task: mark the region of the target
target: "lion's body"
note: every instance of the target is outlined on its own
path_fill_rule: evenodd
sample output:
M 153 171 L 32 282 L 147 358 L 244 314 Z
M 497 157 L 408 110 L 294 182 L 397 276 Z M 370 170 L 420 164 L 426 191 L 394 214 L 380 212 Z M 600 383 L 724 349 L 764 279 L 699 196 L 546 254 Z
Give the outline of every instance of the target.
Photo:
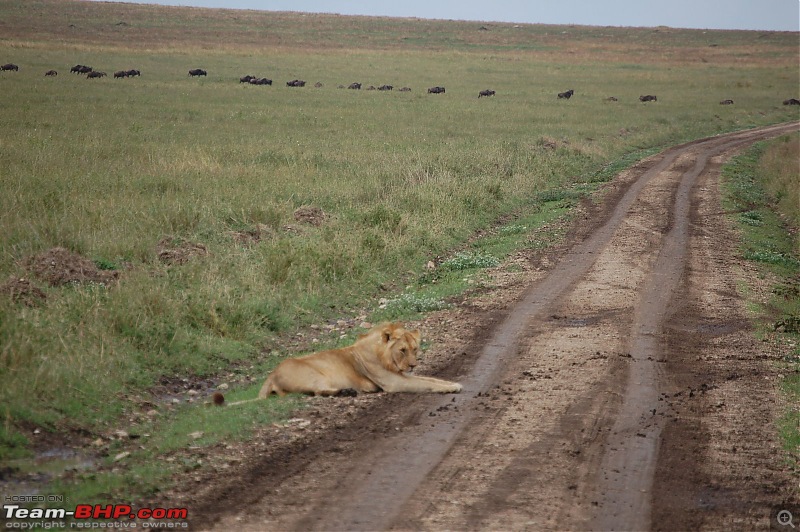
M 352 346 L 318 352 L 310 355 L 283 361 L 267 378 L 259 394 L 259 398 L 265 398 L 274 393 L 281 396 L 287 393 L 303 393 L 317 395 L 334 395 L 346 389 L 365 393 L 381 391 L 392 392 L 426 392 L 455 393 L 461 390 L 461 384 L 434 378 L 410 375 L 405 372 L 416 365 L 416 356 L 419 348 L 420 336 L 419 331 L 408 331 L 398 324 L 384 324 L 376 327 L 360 337 Z

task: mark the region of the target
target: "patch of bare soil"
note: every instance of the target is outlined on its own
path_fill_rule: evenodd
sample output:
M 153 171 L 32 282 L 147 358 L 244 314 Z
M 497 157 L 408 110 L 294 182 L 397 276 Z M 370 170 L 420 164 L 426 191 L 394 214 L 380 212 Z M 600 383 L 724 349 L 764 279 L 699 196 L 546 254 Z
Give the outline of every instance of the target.
M 169 265 L 180 265 L 189 262 L 192 258 L 197 257 L 205 256 L 209 253 L 207 248 L 204 244 L 191 242 L 171 237 L 164 237 L 157 245 L 156 249 L 157 255 L 160 261 Z
M 770 512 L 778 505 L 796 501 L 795 480 L 783 462 L 774 421 L 780 410 L 774 352 L 753 338 L 735 279 L 749 273 L 731 257 L 732 236 L 719 212 L 717 183 L 719 162 L 749 142 L 798 128 L 794 124 L 705 139 L 670 149 L 621 174 L 607 188 L 602 207 L 587 205 L 566 246 L 546 256 L 522 253 L 512 258 L 516 271 L 497 268 L 493 286 L 453 309 L 434 313 L 414 324 L 432 344 L 416 371 L 461 381 L 465 391 L 454 395 L 377 394 L 347 398 L 308 398 L 308 407 L 288 426 L 264 427 L 253 441 L 198 451 L 211 467 L 182 476 L 179 490 L 161 494 L 158 503 L 190 507 L 191 524 L 198 530 L 317 530 L 726 529 L 751 530 L 769 525 Z
M 99 269 L 94 262 L 76 253 L 61 247 L 56 247 L 39 254 L 28 258 L 25 262 L 25 267 L 31 274 L 55 287 L 70 284 L 94 283 L 107 285 L 117 281 L 120 272 Z
M 294 219 L 299 222 L 315 226 L 319 226 L 323 224 L 326 218 L 326 215 L 321 208 L 312 206 L 302 206 L 294 211 Z
M 230 231 L 229 233 L 233 240 L 242 245 L 247 246 L 256 244 L 271 237 L 274 233 L 270 227 L 264 224 L 256 224 L 254 228 L 238 231 Z
M 42 303 L 46 300 L 46 294 L 28 279 L 13 276 L 0 286 L 0 295 L 8 298 L 15 303 L 20 303 L 29 306 L 35 306 Z

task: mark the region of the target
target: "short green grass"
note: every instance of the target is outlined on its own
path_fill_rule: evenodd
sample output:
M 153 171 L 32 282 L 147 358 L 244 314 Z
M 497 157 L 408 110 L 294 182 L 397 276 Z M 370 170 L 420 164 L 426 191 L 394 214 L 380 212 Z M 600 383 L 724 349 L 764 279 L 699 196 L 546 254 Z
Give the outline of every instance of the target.
M 740 32 L 489 25 L 485 31 L 472 23 L 209 10 L 108 3 L 41 0 L 29 2 L 0 1 L 0 58 L 20 65 L 20 72 L 0 72 L 0 281 L 29 278 L 47 297 L 31 307 L 0 297 L 0 460 L 33 454 L 32 426 L 49 435 L 76 431 L 100 436 L 141 413 L 160 377 L 206 378 L 217 381 L 233 368 L 250 367 L 257 381 L 270 369 L 264 351 L 310 325 L 371 310 L 370 320 L 408 318 L 441 306 L 479 280 L 483 268 L 520 247 L 543 247 L 547 241 L 527 239 L 529 233 L 569 211 L 581 197 L 637 159 L 672 144 L 727 131 L 798 119 L 798 110 L 780 104 L 797 93 L 796 35 Z M 119 284 L 51 287 L 31 275 L 25 265 L 28 258 L 56 246 L 65 247 L 121 274 Z M 170 409 L 159 402 L 146 453 L 116 467 L 127 471 L 186 442 L 199 408 Z M 179 265 L 160 262 L 157 250 L 162 239 L 204 245 L 208 252 Z M 240 429 L 265 420 L 243 411 L 229 420 L 239 428 L 203 429 L 206 438 L 246 437 Z M 352 82 L 412 87 L 411 93 L 337 89 Z M 327 216 L 319 227 L 294 220 L 296 208 L 320 207 Z M 110 73 L 94 81 L 68 72 L 78 62 Z M 435 279 L 426 273 L 425 264 L 438 256 L 456 260 Z M 237 81 L 245 73 L 273 78 L 272 87 L 246 86 Z M 117 80 L 110 76 L 116 69 L 141 69 L 142 77 Z M 208 69 L 208 78 L 188 78 L 189 68 Z M 639 94 L 658 94 L 658 103 L 641 104 Z M 286 80 L 307 79 L 306 88 L 287 88 Z M 446 95 L 426 95 L 432 85 L 445 85 Z M 491 227 L 496 233 L 472 243 L 472 236 Z M 570 101 L 556 100 L 557 92 L 576 89 Z M 489 87 L 497 96 L 478 99 L 477 92 Z M 205 410 L 209 427 L 223 422 Z M 719 106 L 723 98 L 734 98 L 736 106 Z M 55 68 L 60 75 L 46 79 L 44 71 Z
M 792 134 L 772 141 L 760 143 L 726 165 L 723 172 L 726 194 L 726 209 L 741 212 L 736 216 L 742 235 L 741 256 L 755 264 L 759 269 L 763 278 L 769 279 L 772 284 L 771 296 L 766 302 L 752 301 L 750 307 L 761 323 L 761 334 L 769 335 L 785 353 L 781 363 L 786 375 L 782 383 L 787 405 L 785 413 L 779 424 L 785 447 L 796 468 L 800 467 L 800 354 L 800 254 L 797 245 L 797 229 L 800 225 L 796 203 L 800 200 L 800 182 L 797 178 L 797 170 L 800 159 L 800 135 Z M 751 289 L 745 285 L 743 293 L 752 298 Z

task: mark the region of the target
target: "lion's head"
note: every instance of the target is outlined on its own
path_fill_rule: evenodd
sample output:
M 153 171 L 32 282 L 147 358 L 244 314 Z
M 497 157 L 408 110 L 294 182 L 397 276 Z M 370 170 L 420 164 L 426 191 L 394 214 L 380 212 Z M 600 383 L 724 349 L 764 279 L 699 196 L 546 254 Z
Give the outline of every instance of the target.
M 398 323 L 388 323 L 374 328 L 372 332 L 380 335 L 377 353 L 382 366 L 393 373 L 403 373 L 412 369 L 417 365 L 417 354 L 419 350 L 421 335 L 418 330 L 410 331 L 405 329 Z

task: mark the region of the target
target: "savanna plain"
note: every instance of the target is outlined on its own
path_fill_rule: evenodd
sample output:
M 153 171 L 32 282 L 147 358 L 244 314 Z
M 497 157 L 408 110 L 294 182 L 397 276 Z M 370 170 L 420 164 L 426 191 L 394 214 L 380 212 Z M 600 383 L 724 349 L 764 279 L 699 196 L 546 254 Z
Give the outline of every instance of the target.
M 620 170 L 669 146 L 722 133 L 799 119 L 800 107 L 782 103 L 799 95 L 797 33 L 528 25 L 204 9 L 54 0 L 0 1 L 0 62 L 20 66 L 0 73 L 0 470 L 4 491 L 34 489 L 86 502 L 142 501 L 208 465 L 194 452 L 250 438 L 257 427 L 284 422 L 306 406 L 303 397 L 277 398 L 236 411 L 208 406 L 213 391 L 224 391 L 227 401 L 254 397 L 267 372 L 286 356 L 349 343 L 372 322 L 414 319 L 487 290 L 485 272 L 518 251 L 558 245 L 580 204 L 599 196 Z M 786 182 L 767 194 L 790 213 L 777 225 L 797 223 L 797 135 L 766 151 L 772 170 Z M 797 448 L 796 405 L 783 421 L 790 457 Z M 78 63 L 108 74 L 95 80 L 69 70 Z M 783 317 L 782 330 L 797 332 L 795 308 Z M 796 287 L 797 261 L 786 260 L 788 285 Z M 244 75 L 270 78 L 273 85 L 239 83 Z M 115 78 L 114 71 L 139 69 L 141 76 Z M 780 256 L 797 254 L 796 238 Z M 295 78 L 307 81 L 305 87 L 287 87 Z M 443 94 L 428 94 L 434 85 L 447 88 Z M 366 89 L 391 84 L 391 92 Z M 788 379 L 789 398 L 798 384 Z M 188 76 L 197 67 L 206 76 Z M 556 97 L 572 88 L 572 98 Z

